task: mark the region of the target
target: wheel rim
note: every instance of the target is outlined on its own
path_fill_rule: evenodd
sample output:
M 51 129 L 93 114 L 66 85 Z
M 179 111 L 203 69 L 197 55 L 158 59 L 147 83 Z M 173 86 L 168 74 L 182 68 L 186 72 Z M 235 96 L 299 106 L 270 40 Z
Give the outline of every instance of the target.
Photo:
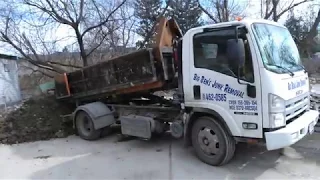
M 88 117 L 84 116 L 80 119 L 80 128 L 82 133 L 87 136 L 91 133 L 92 129 L 92 125 L 91 121 Z
M 216 134 L 213 130 L 208 127 L 201 128 L 198 134 L 198 142 L 202 151 L 207 155 L 211 156 L 215 156 L 215 155 L 219 154 L 220 151 L 219 142 L 218 138 Z

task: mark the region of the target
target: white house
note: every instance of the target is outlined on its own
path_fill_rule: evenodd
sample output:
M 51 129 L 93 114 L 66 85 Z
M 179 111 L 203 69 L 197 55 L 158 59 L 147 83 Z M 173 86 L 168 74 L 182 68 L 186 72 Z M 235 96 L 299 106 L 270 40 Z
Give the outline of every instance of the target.
M 21 101 L 21 94 L 19 84 L 18 73 L 17 58 L 13 56 L 11 56 L 0 54 L 0 107 L 9 106 L 17 103 Z

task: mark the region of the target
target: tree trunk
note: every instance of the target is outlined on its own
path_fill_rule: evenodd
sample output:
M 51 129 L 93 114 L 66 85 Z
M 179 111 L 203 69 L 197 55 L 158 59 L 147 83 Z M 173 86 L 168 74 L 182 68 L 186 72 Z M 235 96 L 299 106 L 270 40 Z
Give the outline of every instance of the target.
M 307 36 L 305 41 L 306 41 L 307 46 L 306 47 L 307 50 L 309 55 L 312 54 L 312 47 L 316 45 L 316 43 L 320 43 L 319 42 L 315 42 L 314 38 L 316 37 L 318 32 L 317 31 L 317 27 L 319 26 L 320 22 L 320 9 L 317 14 L 317 16 Z
M 84 67 L 88 66 L 87 57 L 87 55 L 85 51 L 83 40 L 83 38 L 79 30 L 78 31 L 78 27 L 76 27 L 74 28 L 76 35 L 77 40 L 80 50 L 80 54 L 83 64 Z
M 317 27 L 319 26 L 320 22 L 320 9 L 317 14 L 317 16 L 308 34 L 307 39 L 311 41 L 313 41 L 313 38 L 317 36 Z
M 277 16 L 277 12 L 278 0 L 272 0 L 273 7 L 272 11 L 273 9 L 272 15 L 273 13 L 273 21 L 277 22 L 278 20 Z
M 224 8 L 225 14 L 224 12 L 225 18 L 225 20 L 224 18 L 225 22 L 229 21 L 229 17 L 228 6 L 228 0 L 224 0 Z

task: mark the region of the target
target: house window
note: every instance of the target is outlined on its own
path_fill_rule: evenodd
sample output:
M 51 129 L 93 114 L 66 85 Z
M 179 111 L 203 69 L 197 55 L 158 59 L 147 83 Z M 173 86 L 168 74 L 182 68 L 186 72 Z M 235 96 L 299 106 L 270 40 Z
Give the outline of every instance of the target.
M 10 72 L 9 64 L 3 64 L 4 68 L 5 73 L 6 72 Z

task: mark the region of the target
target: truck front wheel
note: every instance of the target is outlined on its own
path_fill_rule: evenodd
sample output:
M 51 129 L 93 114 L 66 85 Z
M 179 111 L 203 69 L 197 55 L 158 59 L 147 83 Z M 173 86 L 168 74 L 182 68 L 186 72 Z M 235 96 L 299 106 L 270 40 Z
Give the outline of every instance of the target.
M 75 120 L 77 132 L 82 139 L 89 140 L 96 140 L 100 138 L 101 132 L 103 130 L 99 129 L 97 131 L 94 127 L 91 117 L 85 112 L 83 111 L 81 111 L 76 114 L 76 116 Z
M 210 117 L 201 117 L 197 119 L 192 128 L 192 144 L 195 150 L 196 154 L 200 160 L 208 164 L 215 166 L 220 166 L 229 162 L 232 158 L 234 154 L 235 150 L 235 141 L 232 137 L 220 122 Z

